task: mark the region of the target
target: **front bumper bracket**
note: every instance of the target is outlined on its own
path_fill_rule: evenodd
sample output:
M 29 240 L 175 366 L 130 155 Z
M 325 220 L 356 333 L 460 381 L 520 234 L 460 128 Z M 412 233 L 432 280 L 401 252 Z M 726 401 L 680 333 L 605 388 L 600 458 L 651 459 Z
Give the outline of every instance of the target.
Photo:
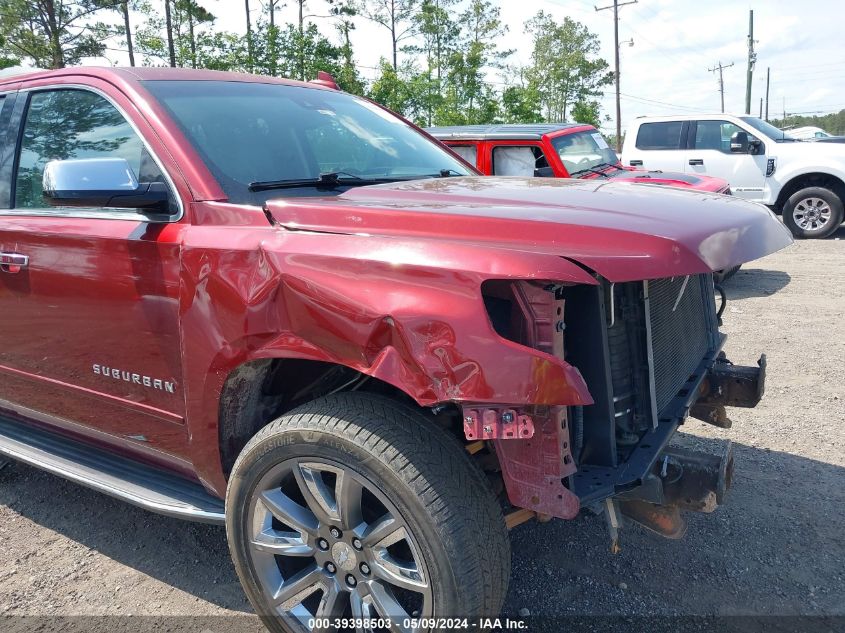
M 734 407 L 753 408 L 760 402 L 765 390 L 766 364 L 766 354 L 761 355 L 756 367 L 733 365 L 722 352 L 700 386 L 700 396 L 690 410 L 690 415 L 702 421 L 723 428 L 730 428 L 732 424 L 724 408 L 728 406 Z

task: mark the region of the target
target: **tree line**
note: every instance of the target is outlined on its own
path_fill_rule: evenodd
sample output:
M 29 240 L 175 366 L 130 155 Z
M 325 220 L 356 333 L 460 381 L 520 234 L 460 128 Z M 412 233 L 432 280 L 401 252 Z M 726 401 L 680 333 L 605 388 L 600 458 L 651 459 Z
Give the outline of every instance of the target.
M 114 58 L 125 50 L 130 64 L 199 68 L 247 72 L 304 80 L 313 79 L 320 70 L 330 72 L 345 91 L 369 97 L 421 125 L 440 125 L 574 120 L 598 125 L 602 116 L 598 98 L 613 78 L 606 61 L 599 57 L 599 39 L 584 25 L 567 17 L 560 21 L 541 11 L 521 26 L 532 51 L 529 64 L 513 63 L 514 51 L 500 47 L 509 27 L 502 22 L 499 7 L 490 0 L 243 0 L 244 32 L 219 27 L 216 16 L 199 0 L 0 0 L 0 68 L 24 62 L 41 68 L 59 68 L 78 64 L 90 57 Z M 364 20 L 379 26 L 384 36 L 384 53 L 370 82 L 364 79 L 356 62 L 351 34 Z M 293 22 L 280 22 L 278 12 L 287 3 L 295 9 Z
M 819 127 L 831 134 L 837 136 L 845 136 L 845 110 L 841 110 L 837 113 L 831 113 L 823 115 L 817 115 L 807 116 L 791 114 L 787 114 L 785 119 L 774 119 L 770 122 L 777 127 L 784 128 L 790 128 L 806 126 L 812 126 Z

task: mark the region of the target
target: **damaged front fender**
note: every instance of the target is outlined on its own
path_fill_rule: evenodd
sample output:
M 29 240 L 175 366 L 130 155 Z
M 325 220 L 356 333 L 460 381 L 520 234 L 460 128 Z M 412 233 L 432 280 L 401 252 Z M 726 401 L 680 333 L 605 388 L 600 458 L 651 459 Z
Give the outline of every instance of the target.
M 187 405 L 197 469 L 215 490 L 225 489 L 217 450 L 217 404 L 225 377 L 240 364 L 260 358 L 303 358 L 340 364 L 393 385 L 424 406 L 444 402 L 518 406 L 591 404 L 592 399 L 578 370 L 552 354 L 512 342 L 496 334 L 489 320 L 480 289 L 486 279 L 530 279 L 566 283 L 595 284 L 594 278 L 563 258 L 474 246 L 408 241 L 392 238 L 288 231 L 271 227 L 259 231 L 254 227 L 191 227 L 184 244 L 181 302 Z M 221 233 L 225 233 L 225 247 L 220 247 Z

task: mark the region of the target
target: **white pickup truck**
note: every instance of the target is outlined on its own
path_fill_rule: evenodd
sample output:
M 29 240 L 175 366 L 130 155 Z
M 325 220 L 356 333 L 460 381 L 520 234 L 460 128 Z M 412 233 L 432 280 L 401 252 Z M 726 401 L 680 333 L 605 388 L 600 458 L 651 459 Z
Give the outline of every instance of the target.
M 650 170 L 669 170 L 720 177 L 728 181 L 734 195 L 770 206 L 775 212 L 782 213 L 784 222 L 798 238 L 823 238 L 834 232 L 843 221 L 843 201 L 845 197 L 845 145 L 802 142 L 757 117 L 721 114 L 637 118 L 626 133 L 621 159 L 623 164 Z

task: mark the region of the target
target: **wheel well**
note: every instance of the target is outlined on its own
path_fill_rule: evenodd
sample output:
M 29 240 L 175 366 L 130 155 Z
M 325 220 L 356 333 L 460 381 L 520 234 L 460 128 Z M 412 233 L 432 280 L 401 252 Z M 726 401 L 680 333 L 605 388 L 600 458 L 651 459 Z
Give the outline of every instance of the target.
M 244 363 L 231 372 L 225 382 L 220 396 L 218 429 L 221 464 L 227 478 L 239 453 L 257 431 L 281 415 L 306 402 L 337 392 L 358 390 L 383 394 L 412 405 L 418 406 L 409 396 L 396 387 L 345 366 L 326 362 L 297 359 L 262 359 Z
M 841 179 L 826 173 L 818 173 L 803 174 L 792 179 L 782 188 L 777 200 L 775 207 L 778 211 L 782 210 L 783 206 L 792 195 L 801 189 L 813 186 L 826 188 L 836 193 L 839 198 L 845 202 L 845 184 Z

